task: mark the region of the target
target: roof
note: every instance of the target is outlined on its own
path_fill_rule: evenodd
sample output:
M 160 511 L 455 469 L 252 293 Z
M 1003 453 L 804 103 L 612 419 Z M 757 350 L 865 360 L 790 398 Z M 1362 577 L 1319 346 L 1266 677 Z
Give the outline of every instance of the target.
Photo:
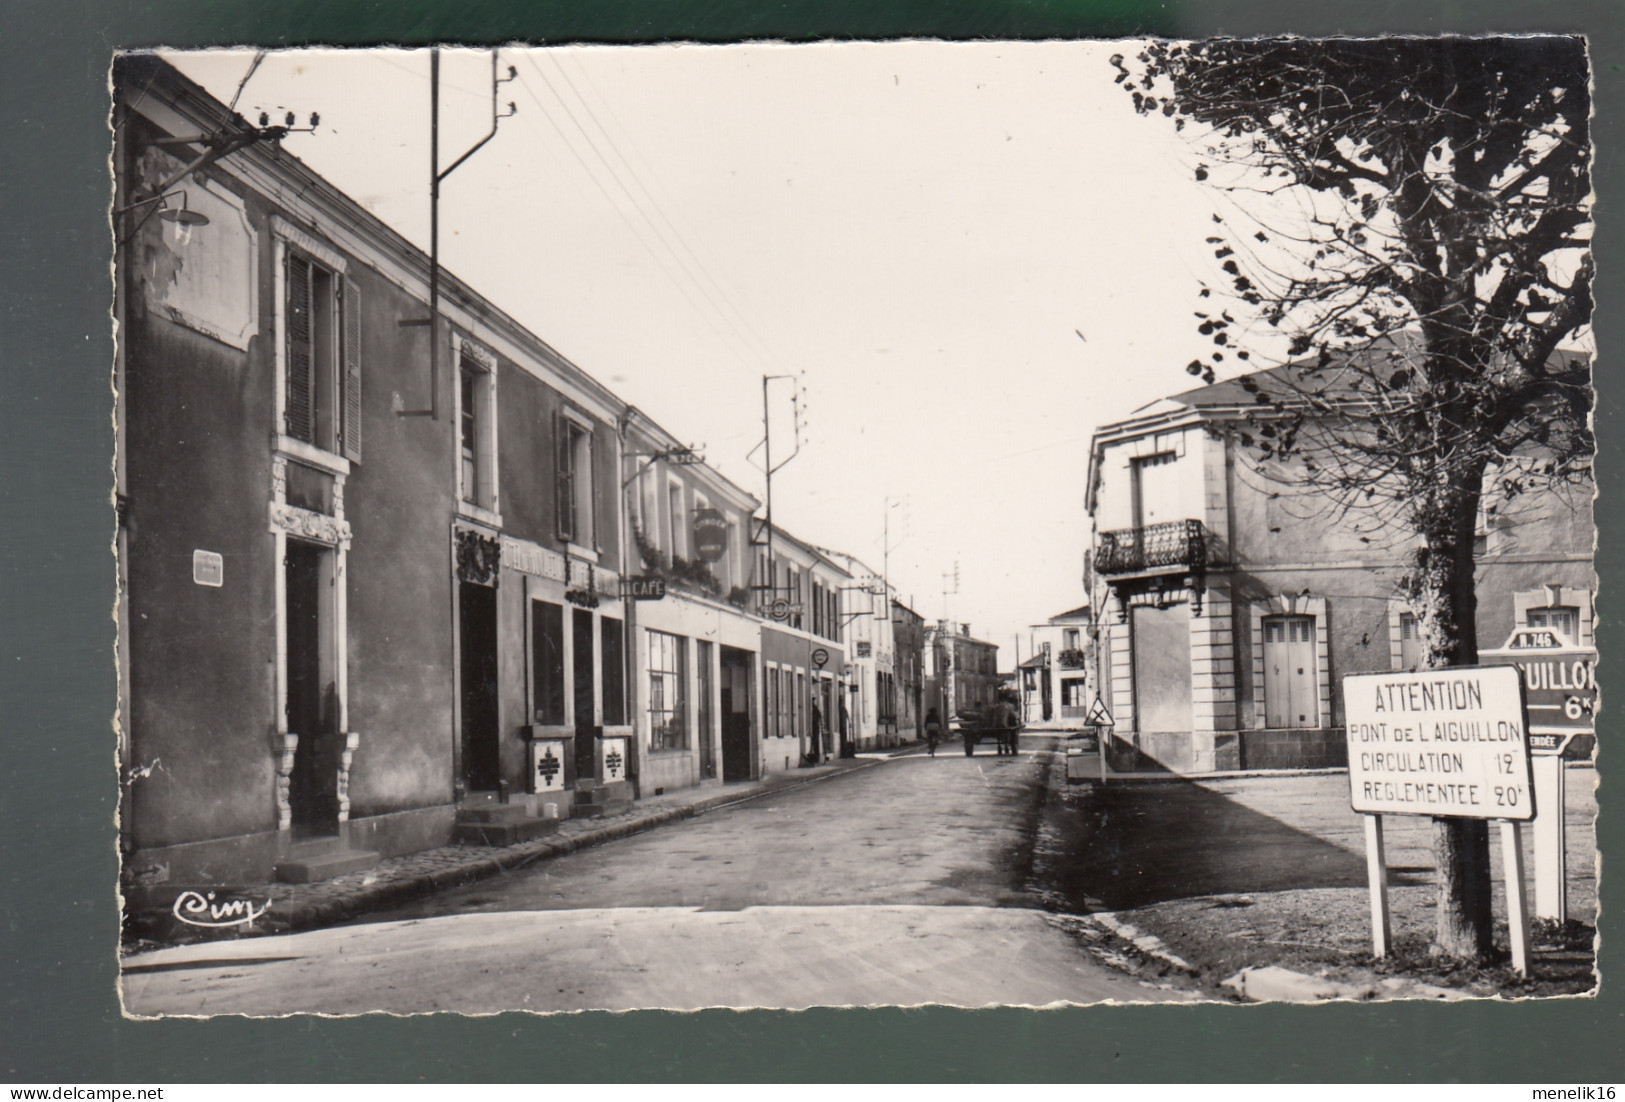
M 1020 669 L 1033 669 L 1046 668 L 1048 663 L 1046 654 L 1040 653 L 1018 664 Z
M 1076 608 L 1055 615 L 1049 618 L 1046 623 L 1055 624 L 1074 619 L 1087 621 L 1092 618 L 1092 610 L 1090 604 L 1085 604 Z

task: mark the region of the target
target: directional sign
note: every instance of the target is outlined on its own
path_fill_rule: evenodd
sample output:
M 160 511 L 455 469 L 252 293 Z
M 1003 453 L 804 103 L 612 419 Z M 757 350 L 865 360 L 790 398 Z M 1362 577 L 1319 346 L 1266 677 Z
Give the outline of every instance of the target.
M 1403 814 L 1507 820 L 1530 820 L 1535 813 L 1521 676 L 1507 665 L 1348 675 L 1343 680 L 1352 810 L 1366 814 Z
M 1514 630 L 1503 648 L 1482 651 L 1479 658 L 1487 664 L 1516 666 L 1523 674 L 1528 704 L 1532 752 L 1548 754 L 1560 754 L 1573 735 L 1593 733 L 1598 696 L 1595 674 L 1597 650 L 1576 645 L 1561 633 L 1549 628 L 1523 628 Z

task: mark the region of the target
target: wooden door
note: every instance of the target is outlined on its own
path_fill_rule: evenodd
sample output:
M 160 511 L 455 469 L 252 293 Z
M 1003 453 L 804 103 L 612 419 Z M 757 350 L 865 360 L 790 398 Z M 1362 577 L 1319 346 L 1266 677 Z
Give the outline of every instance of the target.
M 1319 724 L 1314 618 L 1305 616 L 1268 617 L 1264 622 L 1264 678 L 1267 728 L 1316 728 Z

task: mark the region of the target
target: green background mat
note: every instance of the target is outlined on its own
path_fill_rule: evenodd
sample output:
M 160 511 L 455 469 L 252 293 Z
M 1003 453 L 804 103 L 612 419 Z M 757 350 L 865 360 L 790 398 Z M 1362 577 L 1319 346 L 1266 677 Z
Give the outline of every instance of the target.
M 581 1015 L 124 1022 L 115 999 L 114 681 L 109 276 L 106 73 L 113 48 L 151 46 L 706 40 L 937 37 L 958 39 L 1157 35 L 1583 31 L 1591 36 L 1597 103 L 1599 554 L 1604 700 L 1618 689 L 1625 537 L 1619 507 L 1621 442 L 1612 436 L 1624 390 L 1620 222 L 1625 38 L 1621 7 L 1607 2 L 1136 3 L 1131 0 L 852 0 L 824 3 L 759 0 L 631 0 L 396 2 L 197 0 L 6 0 L 0 8 L 0 233 L 5 257 L 0 339 L 0 633 L 0 1007 L 0 1077 L 9 1082 L 799 1080 L 1339 1081 L 1451 1080 L 1594 1084 L 1625 1079 L 1625 952 L 1621 948 L 1622 872 L 1610 867 L 1602 879 L 1602 997 L 1528 1003 L 1086 1008 L 1051 1011 L 925 1010 L 585 1014 Z M 1618 705 L 1602 714 L 1601 851 L 1622 854 Z

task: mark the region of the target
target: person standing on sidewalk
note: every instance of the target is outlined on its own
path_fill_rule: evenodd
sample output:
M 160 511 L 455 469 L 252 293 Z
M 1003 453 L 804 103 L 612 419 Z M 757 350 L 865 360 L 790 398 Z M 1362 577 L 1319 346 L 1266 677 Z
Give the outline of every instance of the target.
M 937 745 L 940 739 L 942 727 L 936 707 L 931 707 L 928 712 L 924 723 L 924 727 L 928 749 L 929 756 L 934 757 Z

